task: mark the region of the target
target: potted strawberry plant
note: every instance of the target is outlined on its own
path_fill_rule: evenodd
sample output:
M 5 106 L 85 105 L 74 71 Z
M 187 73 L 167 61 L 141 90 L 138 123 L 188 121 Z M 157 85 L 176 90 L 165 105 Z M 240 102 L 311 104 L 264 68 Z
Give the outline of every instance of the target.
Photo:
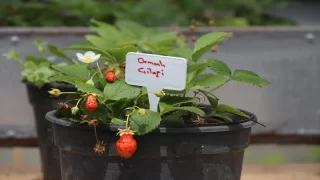
M 59 148 L 61 161 L 62 179 L 135 179 L 139 180 L 148 179 L 220 179 L 240 179 L 244 149 L 249 145 L 249 138 L 251 127 L 258 122 L 256 116 L 252 113 L 219 103 L 219 99 L 214 95 L 214 91 L 230 81 L 251 84 L 260 87 L 267 86 L 269 82 L 253 72 L 239 69 L 232 71 L 226 64 L 221 61 L 209 58 L 204 61 L 199 60 L 202 55 L 232 35 L 224 32 L 215 32 L 204 35 L 198 39 L 193 50 L 186 48 L 178 48 L 162 53 L 164 59 L 168 55 L 182 57 L 188 60 L 184 90 L 161 89 L 149 92 L 144 86 L 131 85 L 127 83 L 127 74 L 132 66 L 128 66 L 128 48 L 120 48 L 119 52 L 127 56 L 126 65 L 124 56 L 110 56 L 108 61 L 100 68 L 93 68 L 90 63 L 106 55 L 103 51 L 89 52 L 83 54 L 77 53 L 77 58 L 86 64 L 62 66 L 52 66 L 63 75 L 55 76 L 56 81 L 68 82 L 77 87 L 77 91 L 71 92 L 65 92 L 55 89 L 49 93 L 56 96 L 67 94 L 73 96 L 71 100 L 62 104 L 57 109 L 46 114 L 46 119 L 52 123 L 54 134 L 54 143 Z M 138 59 L 138 63 L 145 63 L 151 66 L 164 67 L 162 60 L 152 61 Z M 150 111 L 151 106 L 150 95 L 160 98 L 159 107 Z M 152 72 L 151 68 L 139 72 L 155 78 L 160 74 L 166 74 Z M 207 99 L 207 105 L 201 103 Z M 207 69 L 212 70 L 208 74 Z
M 22 68 L 21 79 L 26 85 L 30 103 L 33 106 L 41 156 L 42 168 L 43 175 L 45 180 L 56 180 L 60 178 L 60 165 L 58 151 L 56 147 L 52 144 L 52 132 L 50 124 L 44 120 L 45 113 L 50 110 L 57 108 L 61 105 L 60 101 L 63 102 L 67 101 L 67 96 L 63 95 L 52 98 L 48 96 L 48 91 L 54 93 L 54 88 L 69 92 L 76 90 L 74 86 L 69 83 L 67 79 L 63 82 L 58 82 L 55 78 L 60 77 L 64 74 L 51 67 L 54 64 L 60 67 L 70 64 L 77 65 L 81 62 L 67 56 L 64 52 L 53 45 L 45 43 L 37 39 L 33 44 L 39 50 L 39 56 L 33 56 L 29 55 L 22 57 L 16 49 L 11 49 L 8 53 L 4 54 L 8 59 L 16 61 Z M 145 52 L 157 53 L 157 52 L 170 50 L 175 47 L 183 45 L 183 41 L 178 37 L 176 32 L 162 32 L 151 28 L 147 28 L 130 21 L 119 21 L 116 26 L 111 25 L 103 22 L 92 20 L 92 29 L 95 34 L 89 34 L 84 37 L 86 41 L 81 43 L 81 45 L 75 44 L 69 47 L 64 50 L 92 50 L 102 52 L 103 56 L 99 60 L 112 60 L 113 56 L 119 58 L 123 58 L 123 52 L 136 51 L 138 46 L 140 51 Z M 116 76 L 109 73 L 108 77 L 112 80 Z M 118 48 L 123 46 L 123 49 Z

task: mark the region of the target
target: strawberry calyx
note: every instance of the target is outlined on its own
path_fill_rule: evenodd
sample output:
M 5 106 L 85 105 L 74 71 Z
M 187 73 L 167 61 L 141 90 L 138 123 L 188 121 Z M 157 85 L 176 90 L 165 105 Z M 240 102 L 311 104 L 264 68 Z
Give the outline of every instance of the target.
M 125 128 L 127 129 L 118 129 L 119 131 L 118 130 L 117 135 L 120 135 L 120 137 L 124 135 L 134 135 L 134 133 L 131 129 L 130 131 L 130 128 Z

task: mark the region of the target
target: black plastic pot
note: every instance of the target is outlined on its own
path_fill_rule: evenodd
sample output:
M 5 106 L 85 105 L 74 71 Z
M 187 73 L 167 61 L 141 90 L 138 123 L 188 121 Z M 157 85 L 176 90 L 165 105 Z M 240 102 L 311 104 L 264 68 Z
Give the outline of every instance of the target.
M 45 114 L 49 111 L 57 108 L 58 101 L 65 101 L 67 97 L 63 96 L 57 98 L 49 97 L 50 96 L 48 92 L 51 88 L 57 88 L 63 91 L 76 91 L 76 89 L 71 85 L 63 83 L 55 83 L 47 84 L 40 88 L 34 86 L 30 83 L 24 81 L 25 85 L 26 83 L 29 100 L 30 103 L 33 107 L 35 118 L 36 128 L 40 151 L 43 176 L 43 180 L 57 180 L 61 179 L 60 166 L 59 151 L 53 143 L 53 138 L 51 126 L 49 122 L 45 120 Z
M 96 142 L 93 129 L 86 125 L 75 123 L 57 118 L 54 115 L 55 111 L 51 111 L 46 114 L 46 119 L 52 123 L 54 134 L 54 140 L 55 144 L 60 150 L 61 173 L 63 180 L 86 180 L 90 179 L 99 180 L 202 180 L 239 180 L 241 175 L 244 149 L 249 145 L 251 127 L 255 124 L 253 121 L 243 121 L 239 123 L 217 126 L 211 125 L 176 127 L 178 128 L 160 127 L 149 135 L 139 136 L 135 136 L 138 144 L 138 150 L 130 159 L 121 159 L 116 152 L 115 143 L 119 137 L 114 136 L 119 126 L 110 126 L 106 125 L 97 127 L 97 132 L 100 140 L 103 140 L 106 144 L 106 152 L 101 155 L 95 154 L 93 148 Z M 255 121 L 256 117 L 252 113 L 245 112 Z

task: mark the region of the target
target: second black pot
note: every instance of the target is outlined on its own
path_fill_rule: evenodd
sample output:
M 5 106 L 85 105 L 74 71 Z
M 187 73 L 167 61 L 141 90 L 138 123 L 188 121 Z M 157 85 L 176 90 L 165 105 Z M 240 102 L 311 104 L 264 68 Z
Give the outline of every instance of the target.
M 63 102 L 67 99 L 64 95 L 57 98 L 50 97 L 50 94 L 47 92 L 52 88 L 57 88 L 63 91 L 76 91 L 75 87 L 71 85 L 63 83 L 55 83 L 45 84 L 41 89 L 27 82 L 23 82 L 26 84 L 28 95 L 29 101 L 33 108 L 35 119 L 37 135 L 39 143 L 40 154 L 41 158 L 41 164 L 43 176 L 43 180 L 57 180 L 61 179 L 60 163 L 59 154 L 58 148 L 53 144 L 53 136 L 51 126 L 49 122 L 45 120 L 45 114 L 49 111 L 57 108 L 59 100 Z
M 106 143 L 106 152 L 100 156 L 93 151 L 96 141 L 93 129 L 85 125 L 64 120 L 55 117 L 55 110 L 46 114 L 46 119 L 52 123 L 54 134 L 54 140 L 55 144 L 60 150 L 60 155 L 62 174 L 62 180 L 86 180 L 90 179 L 99 180 L 202 180 L 240 180 L 243 158 L 244 149 L 249 145 L 251 126 L 256 123 L 248 120 L 233 124 L 200 126 L 189 126 L 177 128 L 160 127 L 153 132 L 143 136 L 135 136 L 138 146 L 137 152 L 130 159 L 121 159 L 116 152 L 115 143 L 119 138 L 115 134 L 119 126 L 97 126 L 97 133 L 100 139 Z M 253 120 L 257 120 L 253 114 L 246 112 Z

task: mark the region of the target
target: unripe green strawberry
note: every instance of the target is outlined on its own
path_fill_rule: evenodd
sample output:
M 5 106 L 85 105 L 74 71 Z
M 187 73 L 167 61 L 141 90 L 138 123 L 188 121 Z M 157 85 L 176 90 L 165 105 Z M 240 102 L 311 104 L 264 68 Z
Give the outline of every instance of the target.
M 120 137 L 118 141 L 116 143 L 116 148 L 118 153 L 120 157 L 125 158 L 129 158 L 135 153 L 137 149 L 137 145 L 136 141 L 133 136 L 133 132 L 131 130 L 127 129 L 126 130 L 122 130 L 122 132 L 120 132 Z
M 114 82 L 116 80 L 116 76 L 114 72 L 112 71 L 110 71 L 106 73 L 106 77 L 105 75 L 107 81 L 110 82 Z
M 98 103 L 95 96 L 91 94 L 90 94 L 87 99 L 86 103 L 85 104 L 87 110 L 90 111 L 95 111 L 98 107 Z

